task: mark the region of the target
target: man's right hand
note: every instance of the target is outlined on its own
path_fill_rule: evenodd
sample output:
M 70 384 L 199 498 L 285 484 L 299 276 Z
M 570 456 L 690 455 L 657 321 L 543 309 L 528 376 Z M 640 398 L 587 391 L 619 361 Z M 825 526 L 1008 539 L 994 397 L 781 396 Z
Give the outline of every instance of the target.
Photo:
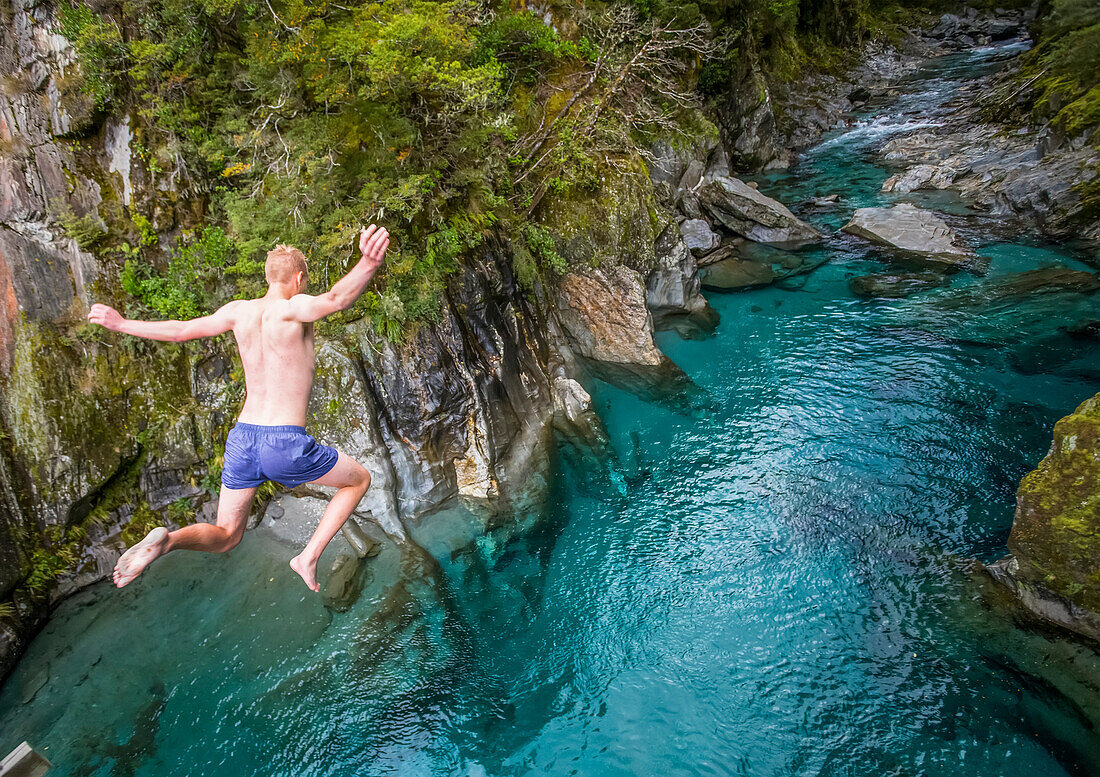
M 363 259 L 372 266 L 377 267 L 382 264 L 389 242 L 389 236 L 387 230 L 372 224 L 370 226 L 362 230 L 359 240 L 359 245 Z
M 97 303 L 92 306 L 87 318 L 91 323 L 100 325 L 110 330 L 119 331 L 121 325 L 124 319 L 116 310 L 109 306 Z

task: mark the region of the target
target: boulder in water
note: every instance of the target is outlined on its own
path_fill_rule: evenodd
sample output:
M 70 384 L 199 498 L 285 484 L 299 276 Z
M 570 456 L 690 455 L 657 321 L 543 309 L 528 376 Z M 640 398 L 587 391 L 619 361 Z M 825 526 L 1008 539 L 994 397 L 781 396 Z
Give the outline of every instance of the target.
M 1100 640 L 1100 395 L 1096 395 L 1055 424 L 1052 448 L 1035 470 L 1023 478 L 1019 486 L 1016 511 L 1008 545 L 1011 556 L 989 566 L 991 574 L 1015 592 L 1023 604 L 1041 617 L 1096 640 Z
M 935 214 L 908 203 L 902 203 L 892 207 L 864 208 L 858 209 L 842 230 L 877 243 L 893 247 L 909 254 L 919 256 L 954 269 L 969 265 L 974 256 L 970 250 L 955 243 L 955 234 L 946 223 Z
M 708 266 L 701 272 L 701 281 L 704 288 L 719 291 L 731 291 L 770 285 L 778 278 L 769 264 L 745 260 L 735 257 L 729 257 Z
M 369 536 L 354 517 L 349 517 L 341 528 L 342 533 L 358 558 L 367 558 L 376 556 L 381 550 L 381 543 Z
M 694 338 L 712 332 L 717 325 L 718 317 L 701 294 L 696 262 L 682 234 L 682 228 L 673 223 L 664 229 L 655 244 L 656 265 L 650 272 L 646 280 L 646 302 L 653 316 L 655 327 L 676 329 L 682 335 Z
M 700 272 L 702 285 L 710 290 L 723 291 L 732 291 L 769 285 L 789 277 L 807 273 L 821 264 L 823 259 L 744 241 L 725 245 L 714 253 L 721 258 L 709 264 Z
M 887 273 L 866 275 L 853 278 L 849 281 L 849 286 L 853 293 L 860 297 L 867 298 L 897 299 L 904 298 L 919 292 L 947 285 L 947 280 L 944 274 L 928 271 L 913 273 Z
M 721 175 L 706 178 L 700 189 L 699 195 L 702 206 L 721 225 L 735 233 L 757 242 L 773 244 L 793 244 L 817 241 L 822 235 L 814 227 L 799 219 L 783 204 L 765 195 L 736 178 Z
M 813 198 L 809 201 L 815 208 L 826 208 L 833 207 L 839 204 L 839 195 L 834 193 L 829 195 Z
M 325 581 L 322 593 L 324 606 L 336 612 L 345 612 L 357 601 L 367 580 L 368 564 L 364 560 L 347 553 L 341 553 L 334 562 L 331 573 Z

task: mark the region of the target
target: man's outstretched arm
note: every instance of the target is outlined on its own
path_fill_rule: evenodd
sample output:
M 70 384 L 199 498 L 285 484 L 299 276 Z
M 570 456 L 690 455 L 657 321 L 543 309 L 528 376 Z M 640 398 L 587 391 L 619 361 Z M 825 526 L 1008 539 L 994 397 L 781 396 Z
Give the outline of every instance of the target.
M 94 303 L 88 316 L 89 321 L 111 330 L 147 339 L 172 342 L 179 342 L 221 334 L 232 329 L 235 322 L 234 313 L 240 302 L 234 301 L 223 306 L 210 315 L 186 321 L 169 320 L 159 321 L 145 321 L 126 319 L 114 309 L 106 305 Z
M 359 243 L 361 257 L 357 263 L 346 275 L 336 282 L 328 292 L 318 295 L 298 294 L 291 298 L 289 318 L 302 322 L 312 322 L 351 306 L 362 293 L 382 262 L 389 244 L 389 236 L 387 231 L 372 224 L 361 232 Z

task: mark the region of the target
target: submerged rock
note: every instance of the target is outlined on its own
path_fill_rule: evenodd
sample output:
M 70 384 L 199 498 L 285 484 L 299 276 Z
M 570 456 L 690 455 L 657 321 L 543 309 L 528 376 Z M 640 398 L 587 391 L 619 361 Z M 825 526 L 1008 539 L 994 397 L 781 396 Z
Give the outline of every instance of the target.
M 1008 545 L 1011 556 L 989 566 L 990 574 L 1013 590 L 1026 607 L 1044 619 L 1100 641 L 1100 397 L 1098 393 L 1055 425 L 1052 448 L 1038 467 L 1021 481 L 1017 496 L 1017 507 Z
M 700 272 L 702 285 L 706 288 L 718 291 L 732 291 L 769 285 L 790 277 L 807 273 L 819 266 L 825 260 L 797 253 L 788 252 L 766 246 L 749 243 L 731 243 L 714 253 L 721 257 L 717 261 L 710 263 Z
M 1082 320 L 1066 328 L 1067 334 L 1074 338 L 1084 340 L 1095 340 L 1100 341 L 1100 321 L 1096 320 Z
M 369 568 L 364 559 L 342 552 L 334 562 L 331 571 L 324 584 L 322 591 L 322 598 L 324 606 L 336 612 L 345 612 L 357 601 L 367 580 Z
M 1100 291 L 1100 278 L 1089 272 L 1056 265 L 1004 276 L 958 292 L 937 302 L 940 307 L 951 309 L 986 305 L 1027 299 L 1039 294 L 1074 293 L 1088 294 Z
M 721 291 L 729 291 L 769 285 L 775 281 L 777 277 L 769 264 L 730 257 L 708 266 L 702 272 L 702 284 L 704 288 Z
M 874 298 L 895 299 L 904 298 L 919 292 L 948 285 L 948 280 L 943 274 L 929 271 L 913 273 L 887 273 L 866 275 L 850 279 L 849 286 L 853 293 L 864 298 Z
M 805 243 L 815 241 L 821 237 L 821 233 L 807 223 L 797 218 L 786 206 L 733 177 L 718 175 L 706 180 L 700 190 L 700 199 L 704 208 L 714 219 L 732 232 L 757 242 L 773 244 Z
M 902 203 L 892 207 L 862 208 L 856 211 L 843 231 L 862 237 L 876 243 L 889 246 L 913 255 L 917 255 L 957 270 L 968 265 L 973 255 L 969 249 L 956 244 L 956 235 L 945 222 L 933 213 L 908 203 Z

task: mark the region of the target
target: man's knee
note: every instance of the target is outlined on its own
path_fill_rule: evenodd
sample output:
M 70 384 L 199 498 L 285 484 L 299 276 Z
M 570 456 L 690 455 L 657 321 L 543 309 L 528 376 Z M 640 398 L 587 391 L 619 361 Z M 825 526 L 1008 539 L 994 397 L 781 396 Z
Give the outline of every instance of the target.
M 365 492 L 369 487 L 371 483 L 371 476 L 368 470 L 360 464 L 357 464 L 357 468 L 354 473 L 355 480 L 353 484 Z
M 219 552 L 227 552 L 238 546 L 243 537 L 244 531 L 243 526 L 236 530 L 224 530 L 225 535 Z

